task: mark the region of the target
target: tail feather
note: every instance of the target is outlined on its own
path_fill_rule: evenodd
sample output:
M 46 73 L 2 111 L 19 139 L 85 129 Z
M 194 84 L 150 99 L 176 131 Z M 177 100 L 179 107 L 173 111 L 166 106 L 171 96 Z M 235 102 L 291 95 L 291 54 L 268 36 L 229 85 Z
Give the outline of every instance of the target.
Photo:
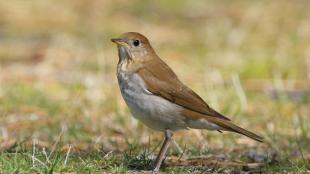
M 206 115 L 196 112 L 189 110 L 184 110 L 183 113 L 184 116 L 190 120 L 193 120 L 204 119 L 211 123 L 212 123 L 220 127 L 218 131 L 224 130 L 225 131 L 230 131 L 238 133 L 246 136 L 255 140 L 259 142 L 263 142 L 263 138 L 257 135 L 234 124 L 229 120 L 221 118 L 222 117 L 210 116 Z M 195 126 L 194 128 L 202 129 L 205 127 L 203 126 Z M 210 126 L 209 124 L 208 126 Z
M 262 137 L 259 136 L 254 133 L 240 127 L 234 124 L 230 121 L 222 119 L 215 118 L 211 118 L 210 121 L 208 118 L 208 121 L 212 122 L 223 128 L 224 128 L 224 130 L 235 132 L 246 136 L 259 142 L 264 142 Z

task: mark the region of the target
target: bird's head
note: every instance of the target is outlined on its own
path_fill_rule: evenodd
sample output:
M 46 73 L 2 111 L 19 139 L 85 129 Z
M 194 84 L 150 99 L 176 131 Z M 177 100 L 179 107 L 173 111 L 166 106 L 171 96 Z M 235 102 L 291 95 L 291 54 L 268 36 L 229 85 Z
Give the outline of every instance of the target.
M 153 48 L 151 46 L 147 38 L 141 34 L 136 32 L 128 32 L 121 35 L 117 38 L 112 38 L 111 41 L 117 44 L 118 48 L 119 56 L 120 61 L 124 60 L 141 61 L 147 60 L 148 58 L 152 57 L 151 54 L 154 54 Z

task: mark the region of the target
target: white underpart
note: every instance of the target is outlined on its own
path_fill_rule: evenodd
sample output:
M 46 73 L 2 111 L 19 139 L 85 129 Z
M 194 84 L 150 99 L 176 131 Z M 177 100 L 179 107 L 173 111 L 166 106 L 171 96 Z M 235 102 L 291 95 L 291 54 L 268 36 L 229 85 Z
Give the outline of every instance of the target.
M 142 122 L 149 127 L 156 130 L 163 131 L 167 129 L 175 130 L 187 128 L 187 125 L 185 121 L 185 117 L 181 115 L 182 107 L 171 102 L 158 96 L 154 95 L 149 91 L 147 89 L 144 82 L 138 74 L 133 74 L 119 73 L 118 77 L 120 89 L 123 97 L 129 108 L 134 117 Z
M 204 119 L 199 119 L 197 120 L 189 120 L 187 123 L 189 127 L 197 129 L 204 129 L 213 130 L 217 130 L 221 129 L 220 127 L 215 124 L 211 123 Z

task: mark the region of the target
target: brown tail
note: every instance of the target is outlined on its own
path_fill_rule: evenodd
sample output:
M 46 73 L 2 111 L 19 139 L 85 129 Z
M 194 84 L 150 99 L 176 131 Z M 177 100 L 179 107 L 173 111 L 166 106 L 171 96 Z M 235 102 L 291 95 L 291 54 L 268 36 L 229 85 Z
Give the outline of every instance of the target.
M 232 123 L 231 121 L 217 118 L 209 118 L 208 121 L 212 122 L 223 128 L 224 128 L 224 130 L 235 132 L 246 136 L 259 142 L 264 142 L 262 137 L 259 136 L 253 133 L 238 126 Z

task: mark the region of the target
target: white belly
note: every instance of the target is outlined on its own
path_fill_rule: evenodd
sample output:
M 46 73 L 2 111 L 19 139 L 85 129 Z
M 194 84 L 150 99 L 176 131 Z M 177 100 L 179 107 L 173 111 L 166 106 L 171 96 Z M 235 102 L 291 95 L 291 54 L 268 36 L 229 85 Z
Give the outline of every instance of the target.
M 118 73 L 118 80 L 120 88 L 122 95 L 130 110 L 134 117 L 138 119 L 144 123 L 144 124 L 153 129 L 162 131 L 166 129 L 174 130 L 183 129 L 187 127 L 185 122 L 185 118 L 181 114 L 181 107 L 167 100 L 152 94 L 153 93 L 149 92 L 145 86 L 145 84 L 141 78 L 138 74 L 132 74 Z

